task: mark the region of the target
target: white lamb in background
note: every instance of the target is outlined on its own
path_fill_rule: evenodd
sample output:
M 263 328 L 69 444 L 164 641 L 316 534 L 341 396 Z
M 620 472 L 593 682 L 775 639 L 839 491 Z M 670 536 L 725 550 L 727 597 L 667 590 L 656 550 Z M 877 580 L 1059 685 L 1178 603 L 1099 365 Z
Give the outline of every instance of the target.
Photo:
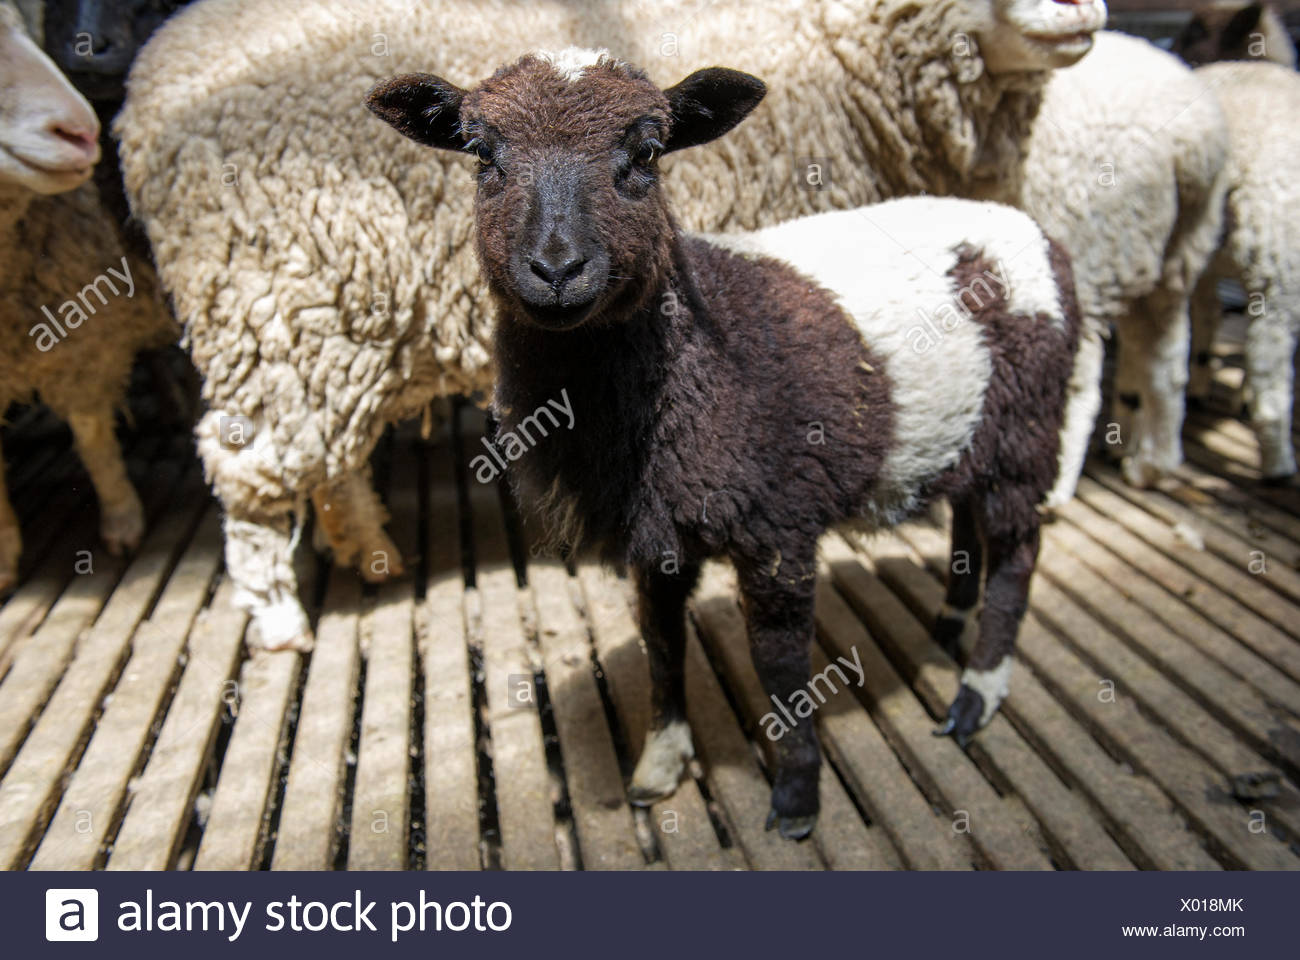
M 1249 415 L 1261 449 L 1261 472 L 1266 482 L 1283 482 L 1297 471 L 1291 433 L 1294 392 L 1294 359 L 1300 327 L 1300 188 L 1295 179 L 1300 148 L 1300 75 L 1290 68 L 1267 62 L 1225 62 L 1200 67 L 1196 72 L 1211 84 L 1226 116 L 1230 141 L 1225 227 L 1222 247 L 1198 286 L 1193 306 L 1193 367 L 1189 396 L 1208 397 L 1212 375 L 1210 350 L 1221 316 L 1217 282 L 1225 278 L 1239 281 L 1246 292 L 1248 324 L 1245 343 L 1246 395 Z
M 476 268 L 469 193 L 448 178 L 468 178 L 474 158 L 432 157 L 364 113 L 363 97 L 375 80 L 404 71 L 431 70 L 464 83 L 537 47 L 596 46 L 646 62 L 654 79 L 666 81 L 721 61 L 768 79 L 772 94 L 736 135 L 673 161 L 669 192 L 683 227 L 716 230 L 759 227 L 799 215 L 917 193 L 968 194 L 992 185 L 1017 164 L 1049 71 L 1083 57 L 1106 17 L 1105 3 L 1046 0 L 743 0 L 518 4 L 487 1 L 204 0 L 169 19 L 142 51 L 129 77 L 127 103 L 117 121 L 127 191 L 187 335 L 209 409 L 197 427 L 199 454 L 226 512 L 226 565 L 252 615 L 250 643 L 268 648 L 311 645 L 290 558 L 310 498 L 338 555 L 376 580 L 400 570 L 398 554 L 382 530 L 382 508 L 367 482 L 367 460 L 386 424 L 422 412 L 435 397 L 489 387 L 489 302 Z M 1081 351 L 1076 380 L 1094 394 L 1101 348 Z
M 102 538 L 113 553 L 136 546 L 145 526 L 140 502 L 130 483 L 114 431 L 116 411 L 123 406 L 133 358 L 139 349 L 175 338 L 175 329 L 143 271 L 136 271 L 122 249 L 114 223 L 102 211 L 93 187 L 85 185 L 99 156 L 99 125 L 91 108 L 26 34 L 16 8 L 0 1 L 0 416 L 12 403 L 40 399 L 68 423 L 100 502 Z M 15 583 L 21 551 L 21 532 L 0 471 L 0 591 Z
M 1113 419 L 1119 426 L 1126 479 L 1141 487 L 1180 464 L 1190 325 L 1189 298 L 1217 243 L 1221 227 L 1227 151 L 1223 116 L 1207 84 L 1176 58 L 1145 41 L 1112 32 L 1098 33 L 1093 51 L 1076 65 L 1052 73 L 1027 150 L 1021 181 L 1010 195 L 994 187 L 989 195 L 1023 208 L 1068 249 L 1074 262 L 1081 308 L 1085 315 L 1115 323 L 1120 342 Z M 1051 502 L 1061 503 L 1074 493 L 1059 486 Z M 1063 470 L 1063 477 L 1076 478 L 1078 471 Z

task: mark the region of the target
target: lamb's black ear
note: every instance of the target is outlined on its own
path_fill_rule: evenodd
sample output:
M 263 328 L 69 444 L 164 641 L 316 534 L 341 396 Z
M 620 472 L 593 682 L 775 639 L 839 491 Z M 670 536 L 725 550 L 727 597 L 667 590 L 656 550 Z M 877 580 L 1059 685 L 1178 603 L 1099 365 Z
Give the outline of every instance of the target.
M 1245 6 L 1231 17 L 1224 29 L 1220 42 L 1220 48 L 1225 50 L 1237 48 L 1248 40 L 1250 34 L 1258 29 L 1264 13 L 1264 4 L 1257 2 Z
M 410 139 L 431 147 L 453 150 L 463 149 L 463 141 L 460 135 L 460 107 L 465 91 L 441 78 L 429 74 L 413 73 L 393 77 L 375 84 L 367 94 L 365 104 L 369 110 Z
M 754 76 L 735 70 L 715 67 L 699 70 L 665 91 L 671 110 L 671 130 L 665 153 L 709 142 L 723 135 L 743 120 L 761 101 L 767 91 L 764 83 Z

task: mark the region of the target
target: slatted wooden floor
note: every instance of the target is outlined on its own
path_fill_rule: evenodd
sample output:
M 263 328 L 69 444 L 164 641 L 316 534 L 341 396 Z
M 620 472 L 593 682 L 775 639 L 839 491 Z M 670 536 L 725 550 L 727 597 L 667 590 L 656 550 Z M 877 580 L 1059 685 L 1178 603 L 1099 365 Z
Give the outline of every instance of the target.
M 1106 464 L 1092 464 L 1077 499 L 1048 530 L 1010 700 L 966 752 L 930 733 L 955 691 L 958 669 L 927 637 L 940 598 L 946 546 L 941 530 L 917 525 L 861 546 L 832 535 L 824 542 L 816 666 L 856 650 L 866 671 L 864 687 L 838 689 L 817 713 L 826 753 L 820 822 L 811 841 L 796 845 L 763 830 L 769 787 L 759 717 L 769 709 L 750 666 L 729 571 L 711 567 L 694 604 L 687 693 L 699 758 L 675 796 L 647 810 L 630 809 L 623 796 L 647 717 L 647 675 L 623 580 L 587 562 L 572 568 L 529 552 L 520 515 L 496 487 L 479 485 L 463 468 L 482 420 L 465 408 L 456 433 L 429 445 L 406 433 L 386 439 L 375 457 L 409 575 L 376 589 L 304 552 L 302 576 L 319 638 L 314 652 L 246 655 L 221 562 L 219 520 L 184 435 L 134 434 L 129 461 L 152 518 L 147 539 L 128 562 L 106 557 L 94 538 L 95 508 L 64 434 L 38 419 L 7 430 L 11 486 L 28 542 L 24 580 L 0 610 L 0 864 L 7 868 L 897 869 L 1300 869 L 1300 490 L 1257 487 L 1254 439 L 1237 419 L 1197 413 L 1188 424 L 1188 464 L 1162 492 L 1132 492 Z M 1224 403 L 1235 370 L 1221 373 Z

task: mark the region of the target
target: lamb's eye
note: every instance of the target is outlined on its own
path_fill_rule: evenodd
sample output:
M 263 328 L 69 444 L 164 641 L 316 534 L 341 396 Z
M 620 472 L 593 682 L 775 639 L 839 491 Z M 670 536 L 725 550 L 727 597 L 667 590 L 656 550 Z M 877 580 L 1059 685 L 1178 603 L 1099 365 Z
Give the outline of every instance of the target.
M 480 164 L 486 166 L 492 164 L 494 160 L 493 151 L 485 141 L 481 138 L 474 138 L 465 147 L 466 151 L 474 154 L 477 158 Z
M 641 143 L 636 152 L 635 159 L 638 164 L 647 165 L 654 163 L 663 152 L 663 145 L 658 140 L 652 139 L 647 139 Z

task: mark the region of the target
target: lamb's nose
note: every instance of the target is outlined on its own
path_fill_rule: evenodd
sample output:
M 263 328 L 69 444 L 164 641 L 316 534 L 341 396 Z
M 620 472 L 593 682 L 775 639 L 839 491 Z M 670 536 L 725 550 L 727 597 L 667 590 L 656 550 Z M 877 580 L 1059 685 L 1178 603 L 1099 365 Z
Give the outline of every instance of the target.
M 556 257 L 550 257 L 544 253 L 531 260 L 530 267 L 534 273 L 558 291 L 566 282 L 580 273 L 588 261 L 578 253 L 567 251 Z

